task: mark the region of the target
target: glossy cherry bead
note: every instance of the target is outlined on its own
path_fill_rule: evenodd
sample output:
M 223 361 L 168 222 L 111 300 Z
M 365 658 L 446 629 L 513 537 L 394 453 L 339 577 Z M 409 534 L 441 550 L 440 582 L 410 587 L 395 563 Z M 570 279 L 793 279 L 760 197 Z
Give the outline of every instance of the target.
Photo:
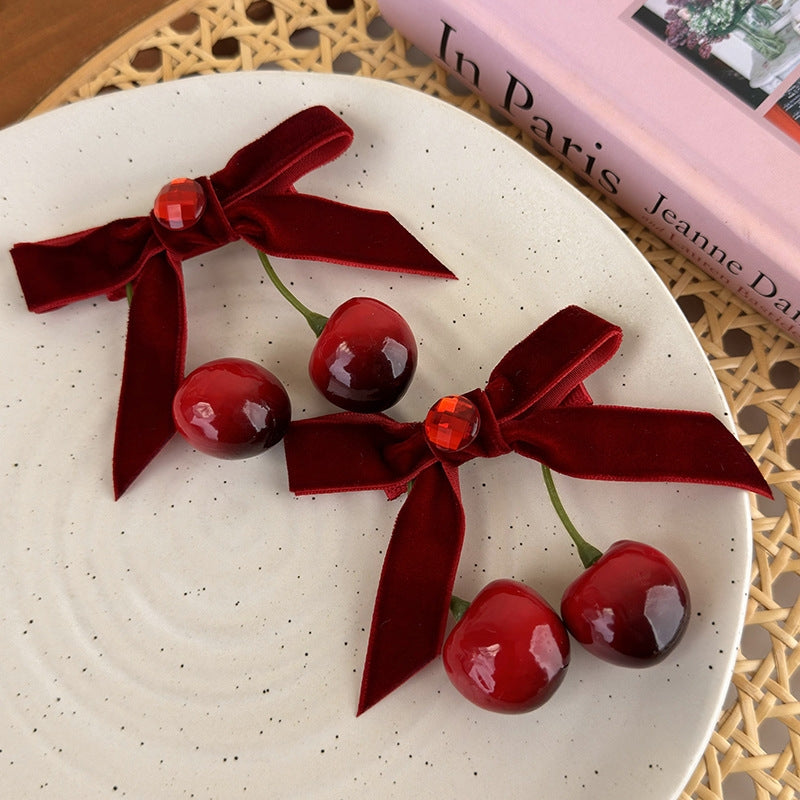
M 155 199 L 153 209 L 154 218 L 164 227 L 173 230 L 182 230 L 193 226 L 204 213 L 206 206 L 206 199 L 205 192 L 201 184 L 191 178 L 178 178 L 172 180 L 161 189 Z
M 444 396 L 433 405 L 426 416 L 424 423 L 424 432 L 429 442 L 438 449 L 451 452 L 459 451 L 469 446 L 476 438 L 480 429 L 480 413 L 474 403 L 466 397 L 459 395 Z
M 287 430 L 291 417 L 291 406 L 288 394 L 276 376 L 255 362 L 238 358 L 222 358 L 202 365 L 190 373 L 181 384 L 173 400 L 173 416 L 178 432 L 197 450 L 224 459 L 241 459 L 259 454 L 280 441 Z
M 451 682 L 462 695 L 481 708 L 502 713 L 523 713 L 539 707 L 550 698 L 563 681 L 570 658 L 570 644 L 568 634 L 555 610 L 536 592 L 522 583 L 508 579 L 500 579 L 490 583 L 480 591 L 446 639 L 442 653 L 444 667 Z
M 410 327 L 399 313 L 381 301 L 365 297 L 356 297 L 348 300 L 336 308 L 327 320 L 313 348 L 309 362 L 309 375 L 316 388 L 334 405 L 347 410 L 361 412 L 375 412 L 384 410 L 395 404 L 405 393 L 415 372 L 417 360 L 417 347 Z
M 690 613 L 690 596 L 685 580 L 676 566 L 660 550 L 640 542 L 621 540 L 614 544 L 568 586 L 562 597 L 561 614 L 568 629 L 575 639 L 589 651 L 602 659 L 618 665 L 633 667 L 645 667 L 660 662 L 675 648 L 686 630 Z

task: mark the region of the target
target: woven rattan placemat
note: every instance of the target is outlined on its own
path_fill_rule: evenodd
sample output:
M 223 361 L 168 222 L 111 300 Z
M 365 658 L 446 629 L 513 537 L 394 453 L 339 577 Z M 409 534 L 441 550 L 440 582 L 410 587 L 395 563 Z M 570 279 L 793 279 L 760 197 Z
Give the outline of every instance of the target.
M 401 84 L 439 97 L 495 125 L 527 147 L 597 204 L 631 239 L 674 295 L 707 355 L 738 424 L 741 437 L 771 484 L 777 498 L 773 503 L 751 501 L 754 526 L 754 557 L 745 631 L 726 704 L 715 731 L 681 798 L 686 799 L 794 798 L 800 795 L 800 687 L 795 680 L 800 657 L 800 542 L 797 537 L 800 523 L 800 348 L 742 302 L 547 155 L 537 152 L 534 144 L 517 129 L 497 118 L 483 101 L 466 91 L 383 22 L 373 0 L 179 0 L 131 31 L 96 56 L 40 103 L 34 113 L 95 95 L 197 74 L 264 69 L 360 74 Z

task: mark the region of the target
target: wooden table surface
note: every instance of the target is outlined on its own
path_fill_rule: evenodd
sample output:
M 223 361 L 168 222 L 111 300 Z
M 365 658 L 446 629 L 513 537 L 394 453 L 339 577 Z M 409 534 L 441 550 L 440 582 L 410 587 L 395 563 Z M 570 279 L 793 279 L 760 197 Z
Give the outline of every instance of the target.
M 168 6 L 171 0 L 128 0 L 124 3 L 112 3 L 104 0 L 0 0 L 0 31 L 4 44 L 0 51 L 0 128 L 23 119 L 39 100 L 56 87 L 87 60 L 126 31 L 163 7 Z

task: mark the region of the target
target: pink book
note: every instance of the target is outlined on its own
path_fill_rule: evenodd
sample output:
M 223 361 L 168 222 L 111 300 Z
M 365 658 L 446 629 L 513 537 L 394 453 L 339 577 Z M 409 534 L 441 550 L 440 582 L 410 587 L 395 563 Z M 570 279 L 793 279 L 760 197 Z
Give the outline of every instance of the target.
M 651 0 L 647 2 L 572 0 L 378 0 L 383 18 L 394 28 L 455 75 L 658 236 L 741 297 L 795 339 L 800 340 L 800 0 Z

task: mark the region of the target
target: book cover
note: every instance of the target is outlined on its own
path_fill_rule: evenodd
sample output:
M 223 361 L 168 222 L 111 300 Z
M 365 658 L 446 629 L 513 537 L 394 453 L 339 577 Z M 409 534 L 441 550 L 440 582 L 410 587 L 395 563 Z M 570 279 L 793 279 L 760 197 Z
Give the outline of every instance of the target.
M 490 5 L 472 0 L 378 0 L 385 21 L 464 82 L 528 134 L 675 249 L 739 295 L 793 338 L 800 341 L 800 0 L 667 0 L 586 2 L 579 0 L 494 0 Z

